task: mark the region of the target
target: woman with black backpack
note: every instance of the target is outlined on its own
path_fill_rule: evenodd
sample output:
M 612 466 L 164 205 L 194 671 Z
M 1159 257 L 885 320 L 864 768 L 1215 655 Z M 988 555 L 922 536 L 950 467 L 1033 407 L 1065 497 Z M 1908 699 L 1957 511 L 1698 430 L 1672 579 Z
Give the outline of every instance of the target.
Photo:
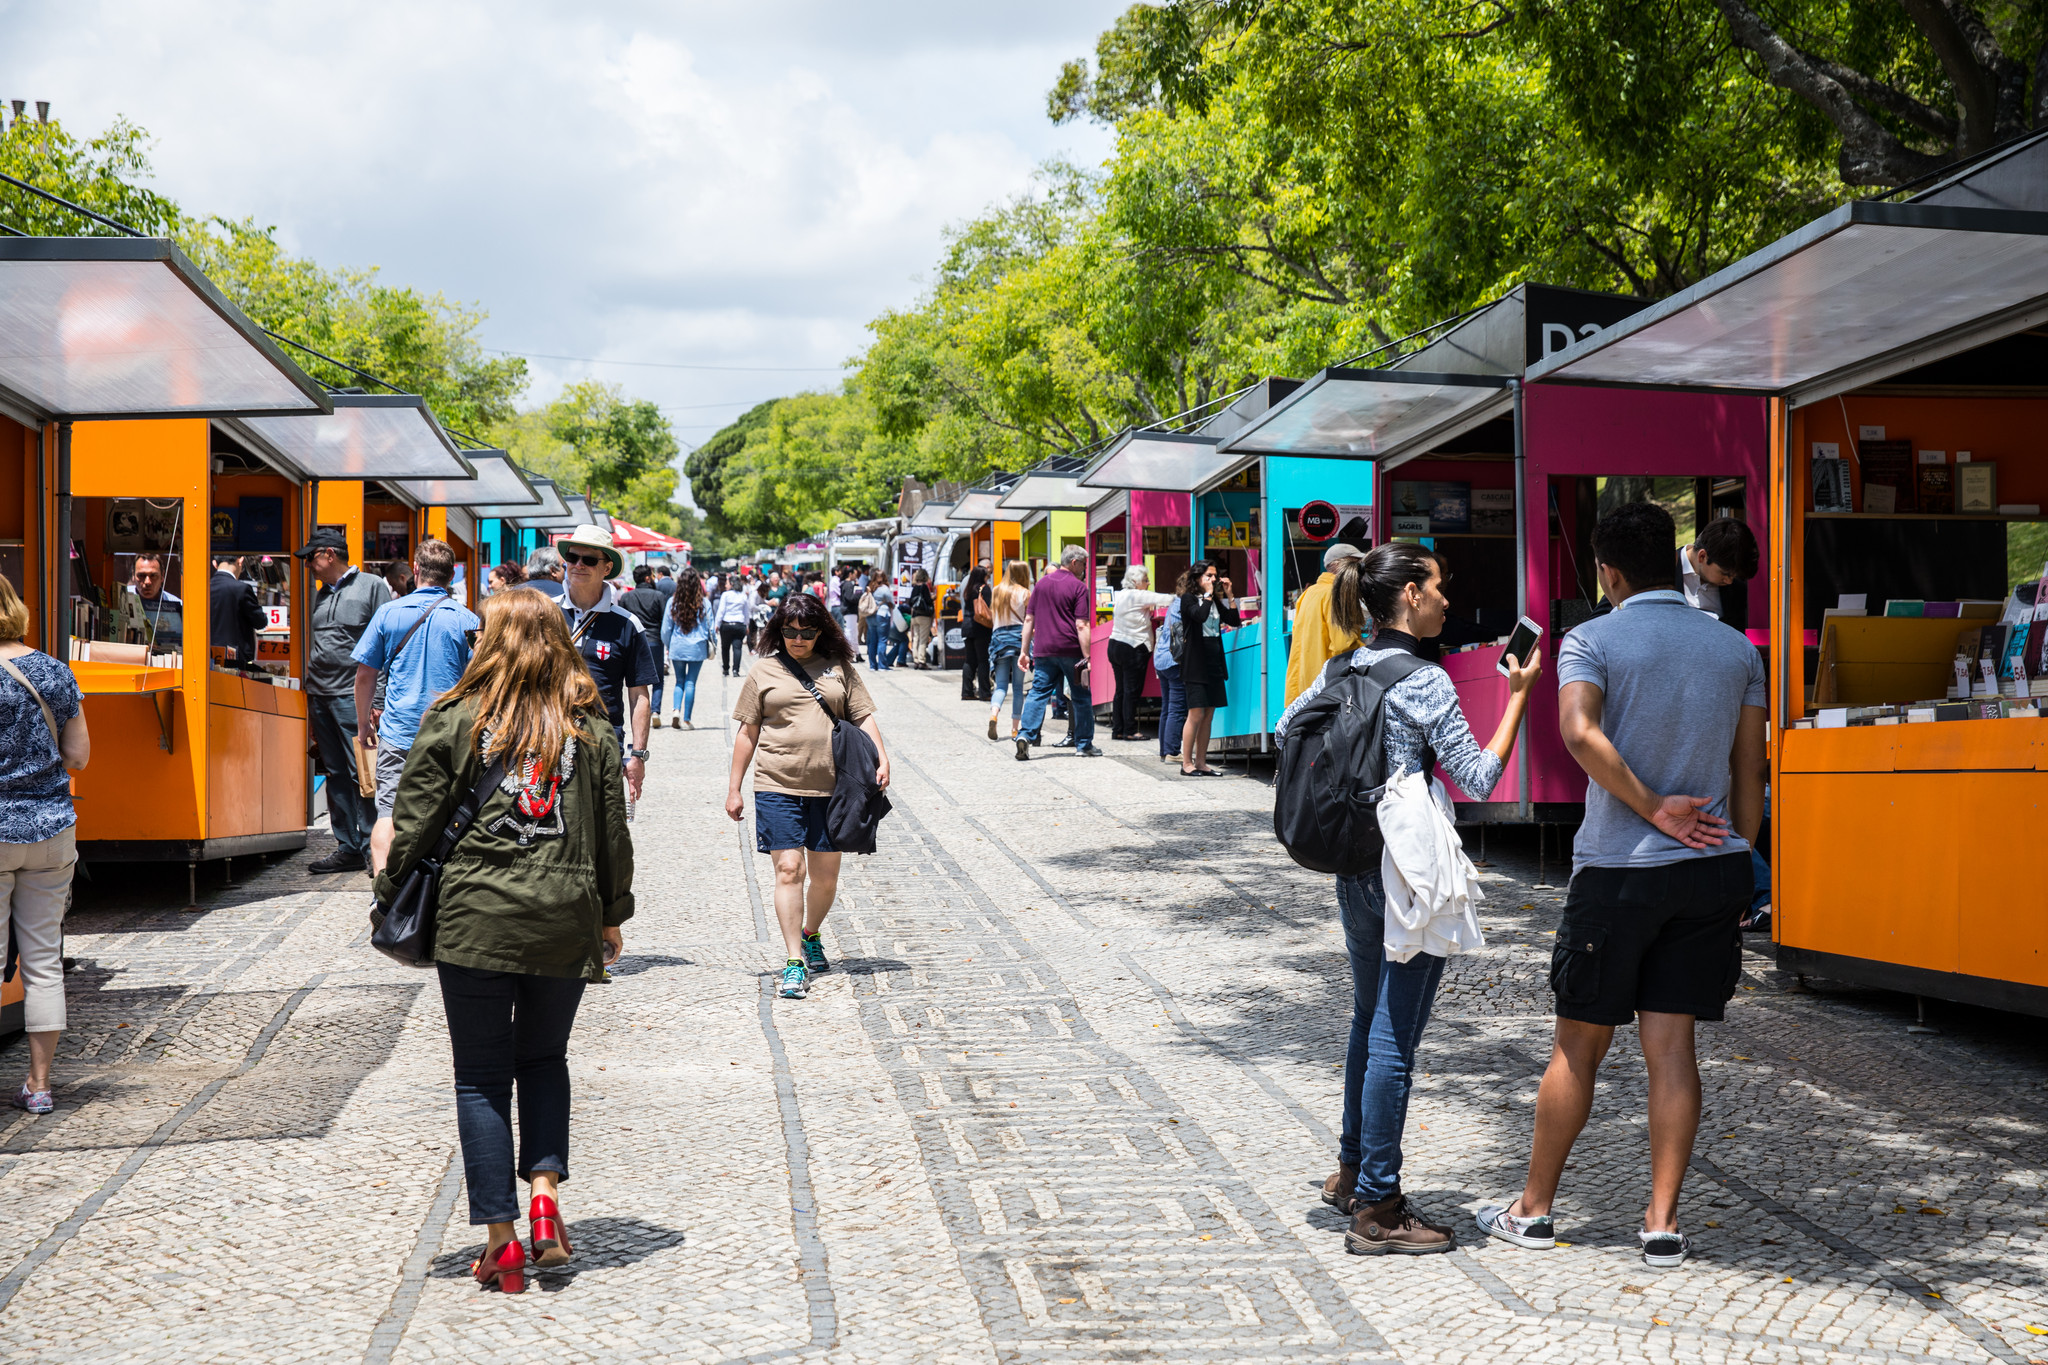
M 762 651 L 771 662 L 750 671 L 731 713 L 738 729 L 731 762 L 726 813 L 737 822 L 744 817 L 742 782 L 755 758 L 754 787 L 757 851 L 771 855 L 775 871 L 774 908 L 788 953 L 778 993 L 783 998 L 804 999 L 811 976 L 829 969 L 821 938 L 821 926 L 835 899 L 842 857 L 831 837 L 827 816 L 837 775 L 833 754 L 834 716 L 843 717 L 872 739 L 877 754 L 876 786 L 887 789 L 889 766 L 873 703 L 855 667 L 852 652 L 822 604 L 808 593 L 792 593 L 783 600 L 762 629 Z
M 1345 1069 L 1345 1095 L 1338 1169 L 1324 1184 L 1323 1201 L 1353 1216 L 1345 1245 L 1354 1254 L 1422 1254 L 1450 1251 L 1455 1243 L 1449 1226 L 1424 1221 L 1400 1192 L 1401 1148 L 1415 1056 L 1446 961 L 1424 951 L 1403 962 L 1389 961 L 1385 947 L 1385 892 L 1378 868 L 1337 879 L 1338 905 L 1353 975 L 1353 1016 Z M 1454 684 L 1439 666 L 1418 667 L 1387 689 L 1381 703 L 1386 781 L 1440 766 L 1448 777 L 1474 799 L 1486 799 L 1502 776 L 1542 663 L 1538 649 L 1509 668 L 1507 705 L 1492 740 L 1482 749 L 1462 714 Z M 1329 612 L 1336 628 L 1368 641 L 1348 658 L 1354 674 L 1402 653 L 1419 655 L 1422 641 L 1440 634 L 1448 606 L 1441 563 L 1428 548 L 1393 542 L 1342 565 L 1332 586 Z M 1290 705 L 1275 731 L 1284 743 L 1289 724 L 1329 686 L 1332 664 Z

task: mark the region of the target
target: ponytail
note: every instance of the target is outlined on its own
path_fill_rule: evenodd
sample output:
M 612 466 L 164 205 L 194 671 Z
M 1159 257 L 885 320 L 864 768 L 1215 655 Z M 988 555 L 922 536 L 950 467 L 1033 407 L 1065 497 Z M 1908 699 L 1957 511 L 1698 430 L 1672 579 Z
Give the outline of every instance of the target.
M 1375 548 L 1365 556 L 1347 559 L 1337 572 L 1330 601 L 1331 622 L 1340 629 L 1363 640 L 1369 636 L 1371 626 L 1389 624 L 1408 584 L 1425 584 L 1440 565 L 1433 551 L 1412 543 L 1392 542 Z

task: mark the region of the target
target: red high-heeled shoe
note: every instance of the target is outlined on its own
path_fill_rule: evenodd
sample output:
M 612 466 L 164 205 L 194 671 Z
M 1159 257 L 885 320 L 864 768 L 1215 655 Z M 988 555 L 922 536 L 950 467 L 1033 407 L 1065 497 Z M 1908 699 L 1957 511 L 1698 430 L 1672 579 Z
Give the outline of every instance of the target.
M 555 1201 L 551 1196 L 535 1194 L 530 1201 L 529 1216 L 532 1261 L 538 1267 L 554 1267 L 567 1263 L 573 1253 Z
M 526 1249 L 515 1236 L 495 1253 L 482 1258 L 473 1263 L 472 1272 L 483 1288 L 497 1288 L 500 1292 L 512 1294 L 523 1293 L 525 1286 Z

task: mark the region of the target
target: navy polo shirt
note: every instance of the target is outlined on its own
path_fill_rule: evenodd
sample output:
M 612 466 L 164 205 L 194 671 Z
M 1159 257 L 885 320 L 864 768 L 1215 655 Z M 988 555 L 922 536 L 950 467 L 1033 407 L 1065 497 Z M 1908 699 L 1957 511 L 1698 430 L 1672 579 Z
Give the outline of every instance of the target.
M 608 584 L 603 599 L 587 613 L 578 610 L 565 592 L 560 600 L 573 638 L 598 688 L 613 727 L 622 728 L 626 723 L 624 692 L 629 687 L 655 687 L 660 677 L 656 661 L 639 620 L 618 604 L 615 591 Z

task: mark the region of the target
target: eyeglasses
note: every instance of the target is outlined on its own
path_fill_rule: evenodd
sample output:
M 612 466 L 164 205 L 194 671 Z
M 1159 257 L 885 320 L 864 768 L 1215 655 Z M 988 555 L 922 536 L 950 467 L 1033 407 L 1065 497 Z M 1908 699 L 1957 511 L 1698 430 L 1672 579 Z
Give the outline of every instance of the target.
M 600 554 L 595 554 L 587 556 L 573 553 L 563 552 L 561 556 L 565 563 L 590 567 L 597 567 L 606 563 L 606 557 Z
M 821 633 L 817 628 L 804 629 L 785 628 L 780 633 L 785 640 L 794 640 L 808 642 L 816 639 Z

